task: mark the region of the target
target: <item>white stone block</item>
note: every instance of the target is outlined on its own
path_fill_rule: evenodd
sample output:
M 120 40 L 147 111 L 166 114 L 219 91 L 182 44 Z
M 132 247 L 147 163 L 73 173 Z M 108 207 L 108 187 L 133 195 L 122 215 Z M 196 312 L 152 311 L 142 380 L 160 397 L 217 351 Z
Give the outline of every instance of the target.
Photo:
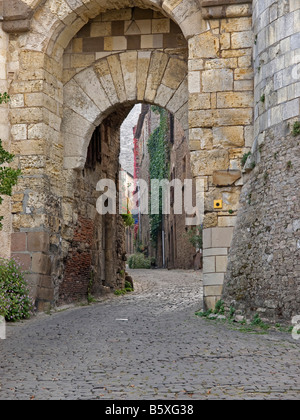
M 211 256 L 207 257 L 203 257 L 203 273 L 215 273 L 216 271 L 215 256 Z

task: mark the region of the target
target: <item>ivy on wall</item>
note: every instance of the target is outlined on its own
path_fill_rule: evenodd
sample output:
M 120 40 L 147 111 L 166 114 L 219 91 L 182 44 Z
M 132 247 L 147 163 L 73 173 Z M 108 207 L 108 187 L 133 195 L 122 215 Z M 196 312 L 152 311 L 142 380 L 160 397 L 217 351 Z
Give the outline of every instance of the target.
M 152 106 L 151 109 L 160 115 L 160 124 L 153 132 L 148 139 L 149 165 L 149 169 L 150 179 L 162 180 L 163 179 L 169 179 L 169 157 L 168 134 L 169 129 L 168 120 L 168 112 L 165 110 L 157 106 Z M 150 236 L 153 246 L 156 246 L 159 232 L 161 230 L 162 222 L 162 192 L 160 189 L 159 198 L 159 214 L 150 214 Z M 151 188 L 150 190 L 150 201 L 151 199 Z

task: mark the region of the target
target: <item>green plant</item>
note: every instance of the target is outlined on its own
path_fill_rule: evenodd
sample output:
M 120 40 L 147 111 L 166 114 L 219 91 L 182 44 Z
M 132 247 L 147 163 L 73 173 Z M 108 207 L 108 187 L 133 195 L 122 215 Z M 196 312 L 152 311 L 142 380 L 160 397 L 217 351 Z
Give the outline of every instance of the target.
M 193 227 L 186 232 L 186 234 L 185 234 L 189 241 L 194 247 L 198 249 L 202 249 L 203 243 L 203 227 L 200 225 L 196 227 Z
M 10 97 L 7 93 L 7 92 L 2 93 L 4 94 L 0 93 L 0 104 L 4 103 L 8 103 L 10 99 Z
M 229 209 L 228 212 L 229 214 L 233 214 L 235 212 L 231 209 Z
M 127 293 L 125 289 L 118 289 L 114 291 L 114 294 L 117 296 L 123 295 Z
M 141 253 L 138 253 L 131 255 L 128 260 L 128 262 L 129 268 L 134 269 L 140 268 L 143 269 L 150 269 L 151 265 L 151 259 L 145 257 L 145 255 Z
M 270 327 L 262 321 L 259 315 L 259 314 L 256 313 L 253 318 L 250 325 L 259 327 L 263 329 L 267 329 Z
M 25 274 L 17 262 L 13 259 L 0 259 L 0 315 L 4 316 L 7 321 L 15 321 L 28 318 L 34 313 L 34 305 L 33 301 L 30 297 L 27 283 L 25 279 Z
M 242 166 L 244 166 L 248 158 L 251 154 L 250 150 L 249 152 L 243 154 L 242 159 L 241 157 L 241 162 Z
M 148 140 L 149 164 L 149 170 L 150 180 L 154 179 L 159 181 L 169 178 L 169 151 L 167 139 L 169 129 L 168 122 L 168 112 L 157 106 L 152 106 L 152 111 L 160 115 L 160 123 L 150 136 Z M 157 246 L 157 241 L 162 222 L 162 192 L 160 188 L 159 197 L 153 197 L 159 201 L 159 210 L 158 214 L 150 214 L 150 236 L 153 247 Z M 150 201 L 151 199 L 151 189 L 150 191 Z
M 6 166 L 14 160 L 14 156 L 5 150 L 2 145 L 2 141 L 0 139 L 0 206 L 3 201 L 3 195 L 10 196 L 12 195 L 12 187 L 17 184 L 17 180 L 21 173 L 19 169 L 16 170 Z M 10 99 L 9 95 L 5 92 L 0 94 L 0 104 L 7 103 Z M 3 226 L 1 222 L 3 219 L 3 215 L 0 218 L 0 230 Z
M 292 135 L 295 137 L 299 135 L 300 135 L 300 121 L 296 121 L 293 125 L 292 131 Z
M 264 94 L 260 97 L 260 100 L 263 104 L 265 101 L 265 94 Z
M 224 307 L 224 303 L 221 299 L 217 301 L 215 305 L 214 313 L 217 314 L 224 314 L 225 309 Z
M 125 288 L 126 292 L 130 292 L 134 291 L 134 290 L 130 282 L 126 281 L 125 282 Z
M 121 215 L 124 223 L 126 227 L 128 227 L 133 226 L 135 222 L 133 217 L 132 214 L 128 213 L 125 213 Z
M 287 164 L 287 169 L 292 169 L 293 166 L 291 161 L 288 161 Z
M 117 296 L 125 295 L 126 294 L 134 291 L 134 290 L 131 285 L 128 281 L 125 281 L 125 287 L 122 289 L 118 289 L 114 291 L 114 294 Z
M 198 316 L 206 318 L 210 316 L 209 315 L 213 312 L 212 309 L 208 309 L 207 311 L 199 311 L 195 312 L 195 315 Z

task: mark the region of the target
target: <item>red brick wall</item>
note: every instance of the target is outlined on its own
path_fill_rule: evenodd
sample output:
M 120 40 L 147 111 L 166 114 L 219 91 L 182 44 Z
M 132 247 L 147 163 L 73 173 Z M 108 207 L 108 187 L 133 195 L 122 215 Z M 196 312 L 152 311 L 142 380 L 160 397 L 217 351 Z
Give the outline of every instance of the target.
M 92 252 L 92 247 L 94 224 L 92 220 L 86 219 L 79 217 L 78 223 L 75 231 L 74 236 L 65 267 L 65 274 L 64 279 L 60 287 L 59 302 L 64 302 L 64 303 L 82 299 L 87 297 L 88 287 L 91 278 Z

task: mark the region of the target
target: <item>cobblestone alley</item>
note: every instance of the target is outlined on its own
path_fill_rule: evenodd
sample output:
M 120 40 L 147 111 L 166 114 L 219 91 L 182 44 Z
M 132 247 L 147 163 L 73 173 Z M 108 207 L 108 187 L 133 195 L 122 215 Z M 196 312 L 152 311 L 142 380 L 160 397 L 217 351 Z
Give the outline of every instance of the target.
M 72 308 L 49 315 L 41 314 L 31 320 L 7 326 L 7 340 L 0 340 L 0 400 L 34 399 L 38 400 L 61 399 L 155 400 L 162 399 L 176 400 L 227 399 L 300 399 L 300 378 L 299 341 L 294 340 L 290 333 L 269 332 L 263 335 L 246 333 L 236 330 L 221 322 L 212 321 L 195 316 L 195 311 L 200 309 L 202 298 L 200 272 L 173 270 L 132 270 L 136 288 L 136 292 L 121 297 L 115 296 L 93 305 Z

